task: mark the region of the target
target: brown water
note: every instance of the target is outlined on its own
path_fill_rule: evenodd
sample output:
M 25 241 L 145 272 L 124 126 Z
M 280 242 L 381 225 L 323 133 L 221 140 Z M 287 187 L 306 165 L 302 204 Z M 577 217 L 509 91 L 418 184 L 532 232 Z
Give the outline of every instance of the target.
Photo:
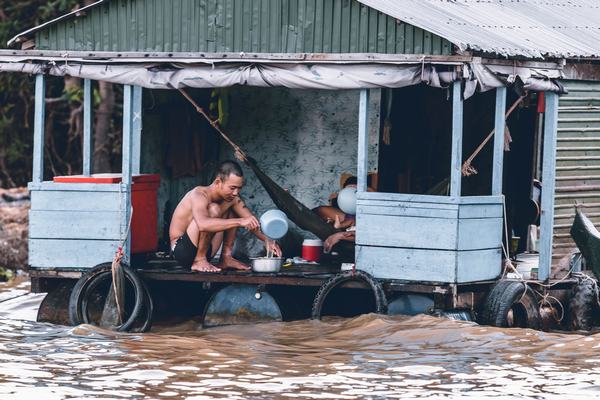
M 90 399 L 151 398 L 227 399 L 334 398 L 340 399 L 385 398 L 462 398 L 585 399 L 600 398 L 600 335 L 554 334 L 521 329 L 498 329 L 430 317 L 386 317 L 367 315 L 351 319 L 337 319 L 216 328 L 200 330 L 192 322 L 159 330 L 150 334 L 119 334 L 89 326 L 65 327 L 33 322 L 42 295 L 27 294 L 27 283 L 22 279 L 16 283 L 0 285 L 0 399 L 45 399 L 80 398 Z

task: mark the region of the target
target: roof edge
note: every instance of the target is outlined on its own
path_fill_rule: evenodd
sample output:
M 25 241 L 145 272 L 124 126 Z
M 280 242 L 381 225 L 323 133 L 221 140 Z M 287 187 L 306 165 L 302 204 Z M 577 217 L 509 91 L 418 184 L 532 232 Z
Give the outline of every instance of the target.
M 16 35 L 7 42 L 7 47 L 9 48 L 14 45 L 22 41 L 21 38 L 35 32 L 48 27 L 57 23 L 61 21 L 75 17 L 81 16 L 81 13 L 87 10 L 98 6 L 109 1 L 110 0 L 99 0 L 91 4 L 78 9 L 66 14 L 60 16 L 54 19 L 41 24 L 31 28 Z

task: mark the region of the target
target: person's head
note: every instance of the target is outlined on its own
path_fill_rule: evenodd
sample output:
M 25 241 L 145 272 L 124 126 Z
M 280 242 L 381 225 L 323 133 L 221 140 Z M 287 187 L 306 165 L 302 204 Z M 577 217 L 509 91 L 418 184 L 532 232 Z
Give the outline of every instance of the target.
M 244 183 L 243 172 L 240 166 L 237 162 L 229 160 L 221 162 L 218 166 L 213 184 L 221 197 L 227 201 L 231 201 L 238 196 L 241 189 Z

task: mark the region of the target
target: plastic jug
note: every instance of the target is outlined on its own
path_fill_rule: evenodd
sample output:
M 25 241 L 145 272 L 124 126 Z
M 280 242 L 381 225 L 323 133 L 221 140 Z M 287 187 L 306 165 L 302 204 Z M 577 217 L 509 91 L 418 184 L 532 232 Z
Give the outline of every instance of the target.
M 289 224 L 287 217 L 283 212 L 277 209 L 273 209 L 265 212 L 260 218 L 260 223 L 262 232 L 268 237 L 273 240 L 281 239 L 286 234 L 288 230 Z

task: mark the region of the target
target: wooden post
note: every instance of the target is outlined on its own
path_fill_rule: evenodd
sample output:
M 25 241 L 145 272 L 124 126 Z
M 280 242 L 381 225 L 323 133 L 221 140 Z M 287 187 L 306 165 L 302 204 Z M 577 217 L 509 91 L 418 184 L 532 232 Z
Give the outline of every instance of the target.
M 41 74 L 36 75 L 35 90 L 35 104 L 34 127 L 33 156 L 32 182 L 39 183 L 43 181 L 44 173 L 44 164 L 45 126 L 45 76 Z
M 368 159 L 368 117 L 369 95 L 370 94 L 368 89 L 361 89 L 359 101 L 359 124 L 358 141 L 357 164 L 357 192 L 367 192 Z
M 462 165 L 462 142 L 463 120 L 463 102 L 461 94 L 461 81 L 457 81 L 453 83 L 452 96 L 452 110 L 453 114 L 452 121 L 452 143 L 451 174 L 450 193 L 451 197 L 460 197 L 461 193 Z
M 558 109 L 558 94 L 550 92 L 545 92 L 545 105 L 544 126 L 543 149 L 542 182 L 541 211 L 540 226 L 541 230 L 540 239 L 540 254 L 538 276 L 539 280 L 545 281 L 549 280 L 552 261 L 552 249 L 554 214 L 555 178 L 557 133 Z
M 84 92 L 83 105 L 84 109 L 83 120 L 83 141 L 82 152 L 83 166 L 82 171 L 83 175 L 89 176 L 92 172 L 93 158 L 92 124 L 92 107 L 93 107 L 91 83 L 91 79 L 84 79 Z
M 121 226 L 121 234 L 123 239 L 127 233 L 123 251 L 124 255 L 123 260 L 125 263 L 129 263 L 130 255 L 131 232 L 129 232 L 129 224 L 131 212 L 131 196 L 132 174 L 132 150 L 133 116 L 133 91 L 131 85 L 124 85 L 123 98 L 123 129 L 122 152 L 122 180 L 121 185 L 123 200 L 123 204 Z
M 133 89 L 133 129 L 132 133 L 133 137 L 132 142 L 132 174 L 136 175 L 140 174 L 141 168 L 141 144 L 142 122 L 142 87 L 138 86 L 134 86 Z
M 495 118 L 494 148 L 493 155 L 492 189 L 492 195 L 502 195 L 503 171 L 504 141 L 505 121 L 505 114 L 507 90 L 506 87 L 498 87 L 496 91 Z

